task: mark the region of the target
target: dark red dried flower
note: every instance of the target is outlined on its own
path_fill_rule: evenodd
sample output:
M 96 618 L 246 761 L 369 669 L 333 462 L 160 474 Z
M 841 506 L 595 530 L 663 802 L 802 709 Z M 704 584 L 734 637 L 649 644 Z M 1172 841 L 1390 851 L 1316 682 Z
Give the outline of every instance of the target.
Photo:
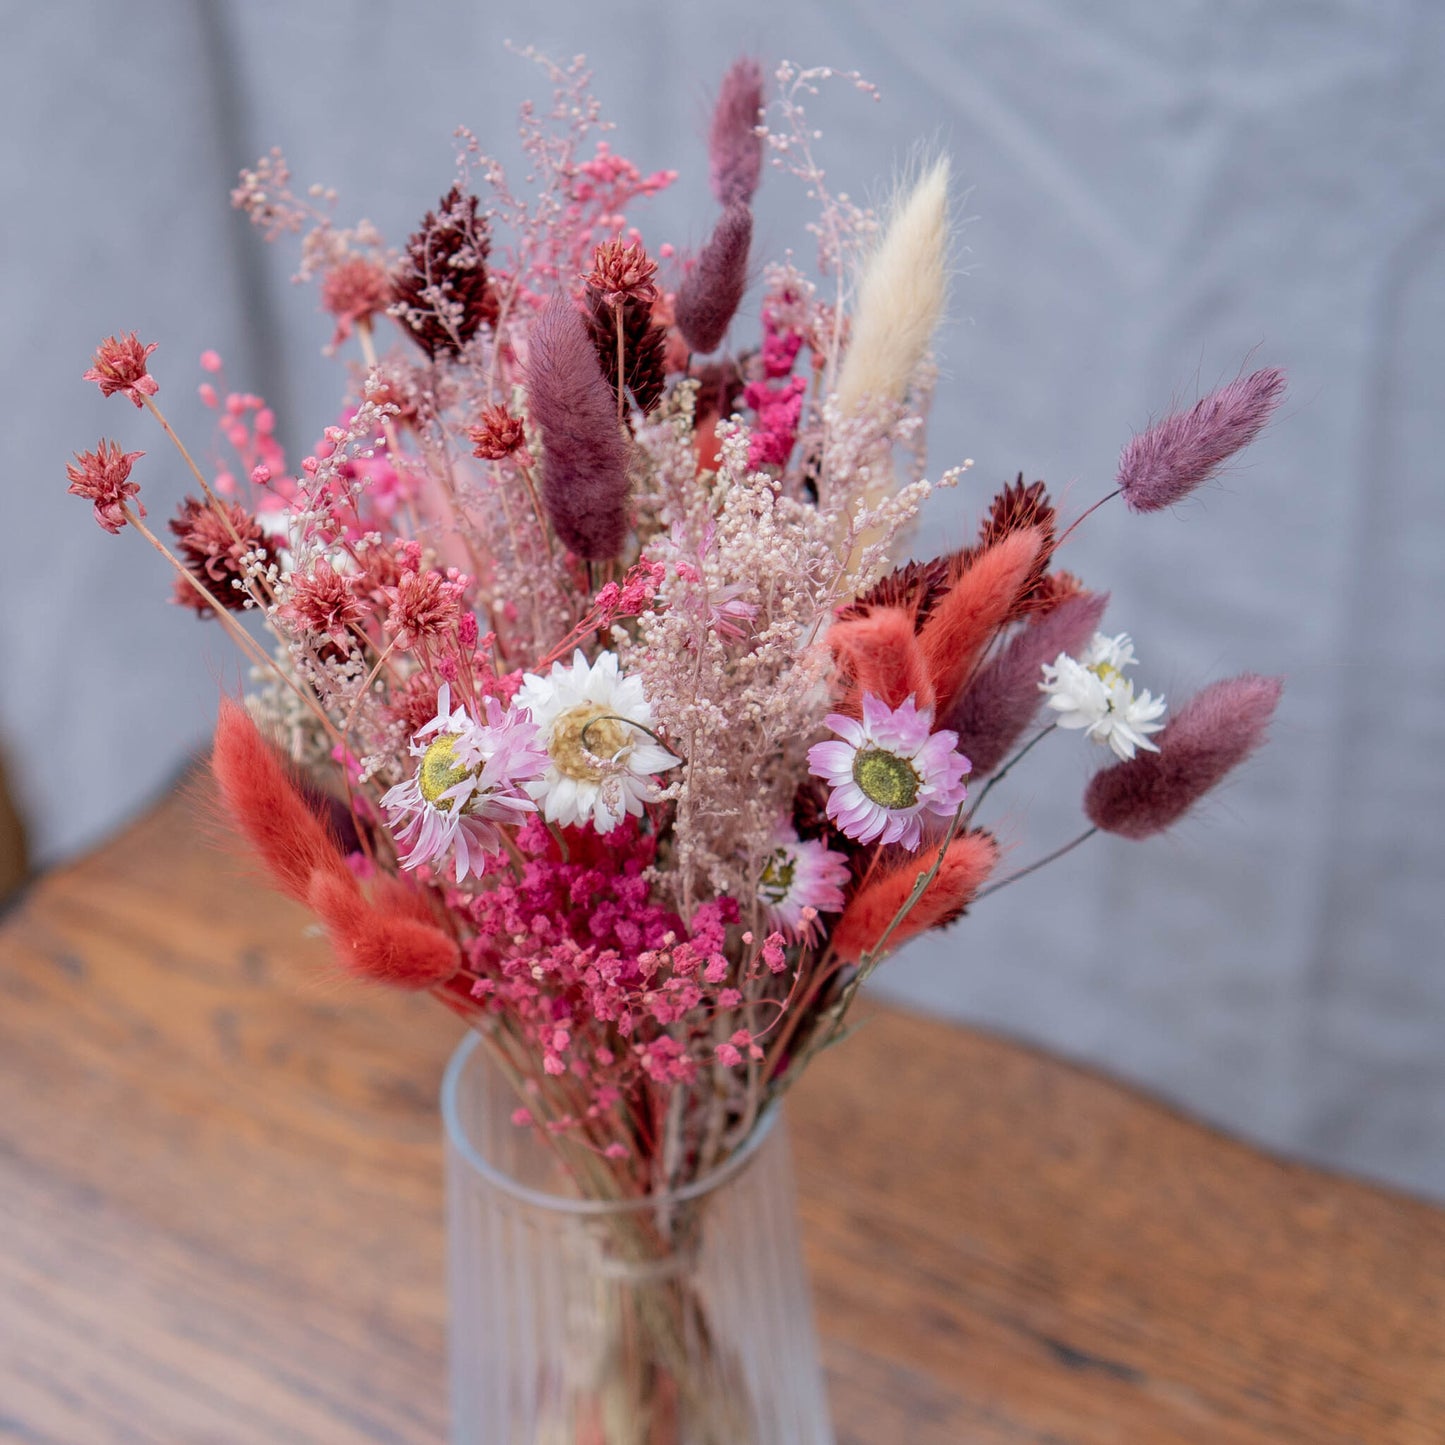
M 1073 574 L 1062 570 L 1048 572 L 1040 581 L 1034 590 L 1030 610 L 1036 616 L 1046 615 L 1086 590 L 1082 581 Z
M 589 287 L 587 294 L 589 336 L 596 351 L 605 377 L 615 396 L 618 392 L 618 333 L 619 317 L 622 331 L 622 364 L 626 387 L 638 409 L 647 414 L 655 408 L 662 397 L 666 378 L 666 330 L 653 322 L 651 303 L 639 298 L 626 298 L 617 306 L 609 305 L 603 292 Z
M 138 451 L 125 454 L 116 443 L 101 439 L 95 452 L 76 453 L 76 463 L 67 465 L 68 492 L 92 501 L 96 522 L 109 533 L 117 534 L 126 521 L 123 506 L 140 491 L 138 484 L 128 479 L 133 462 L 145 453 Z M 145 515 L 145 507 L 136 501 L 135 507 L 140 517 Z
M 1033 611 L 1040 599 L 1040 589 L 1049 566 L 1054 546 L 1056 514 L 1043 481 L 1024 484 L 1023 474 L 1019 473 L 1014 484 L 1004 487 L 993 499 L 980 525 L 978 544 L 972 555 L 978 555 L 1013 532 L 1025 527 L 1037 528 L 1041 535 L 1041 545 L 1037 559 L 1020 592 L 1012 617 L 1016 618 Z
M 628 300 L 634 300 L 651 305 L 659 295 L 655 280 L 658 265 L 649 258 L 640 242 L 624 244 L 619 238 L 600 243 L 595 249 L 592 270 L 581 278 L 589 290 L 600 293 L 606 306 L 615 307 Z
M 260 551 L 266 565 L 276 561 L 275 548 L 254 517 L 238 504 L 222 502 L 218 504 L 224 513 L 197 499 L 186 497 L 177 516 L 167 524 L 176 539 L 176 551 L 189 572 L 225 609 L 243 611 L 249 594 L 245 589 L 245 557 Z M 183 578 L 176 578 L 174 602 L 194 609 L 200 617 L 212 615 L 207 602 Z
M 145 345 L 139 342 L 135 331 L 119 337 L 108 336 L 95 351 L 92 368 L 84 372 L 83 379 L 96 382 L 105 398 L 122 391 L 138 408 L 144 404 L 143 398 L 158 393 L 158 384 L 147 372 L 147 358 L 156 349 L 157 343 Z
M 473 455 L 480 459 L 492 461 L 502 460 L 524 446 L 525 432 L 522 420 L 511 415 L 505 406 L 486 406 L 482 411 L 479 425 L 468 429 L 467 435 L 474 445 Z
M 868 592 L 837 610 L 838 621 L 849 621 L 865 617 L 875 610 L 884 607 L 900 608 L 913 615 L 915 633 L 922 628 L 936 603 L 948 589 L 953 558 L 945 556 L 922 562 L 909 562 L 883 578 Z
M 325 559 L 319 559 L 310 574 L 291 574 L 291 597 L 280 610 L 282 615 L 299 629 L 327 635 L 340 644 L 346 643 L 348 626 L 361 623 L 366 613 L 354 590 L 351 579 L 335 571 Z
M 338 320 L 331 344 L 337 347 L 350 336 L 355 325 L 386 309 L 392 300 L 391 280 L 382 266 L 364 257 L 352 256 L 340 262 L 325 273 L 321 285 L 321 305 Z
M 498 304 L 490 284 L 485 264 L 491 246 L 485 220 L 478 215 L 478 200 L 455 184 L 440 201 L 436 212 L 427 212 L 420 229 L 409 238 L 402 263 L 392 279 L 394 302 L 391 312 L 429 357 L 458 354 L 484 324 L 496 324 Z

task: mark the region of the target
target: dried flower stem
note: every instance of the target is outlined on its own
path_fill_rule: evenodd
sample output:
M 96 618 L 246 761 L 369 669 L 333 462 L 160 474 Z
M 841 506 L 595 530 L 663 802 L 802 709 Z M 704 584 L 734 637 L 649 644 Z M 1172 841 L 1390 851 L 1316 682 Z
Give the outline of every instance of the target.
M 985 783 L 973 805 L 968 811 L 964 820 L 965 826 L 971 821 L 992 789 L 1007 776 L 1008 772 L 1040 741 L 1056 730 L 1058 723 L 1050 723 L 1040 731 L 1011 758 Z
M 1075 838 L 1024 868 L 978 891 L 974 896 L 975 902 L 1029 875 L 1062 857 L 1086 841 L 1099 831 L 1097 827 L 1091 827 Z

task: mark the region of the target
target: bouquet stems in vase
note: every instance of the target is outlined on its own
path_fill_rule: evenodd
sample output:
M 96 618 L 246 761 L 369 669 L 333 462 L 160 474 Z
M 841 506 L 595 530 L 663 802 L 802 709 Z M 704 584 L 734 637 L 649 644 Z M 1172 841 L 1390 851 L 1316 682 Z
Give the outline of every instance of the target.
M 1140 839 L 1170 826 L 1261 743 L 1280 683 L 1251 674 L 1214 684 L 1174 711 L 1133 682 L 1130 639 L 1099 631 L 1106 599 L 1056 563 L 1068 533 L 1107 500 L 1145 514 L 1183 498 L 1256 435 L 1283 393 L 1278 371 L 1255 371 L 1133 438 L 1106 497 L 1064 529 L 1042 482 L 1002 487 L 971 538 L 933 558 L 902 561 L 910 527 L 933 492 L 964 480 L 966 460 L 930 479 L 922 446 L 951 250 L 947 161 L 924 165 L 881 215 L 856 207 L 828 182 L 804 104 L 827 81 L 872 90 L 859 77 L 740 60 L 723 79 L 708 143 L 715 216 L 695 256 L 649 241 L 631 218 L 675 173 L 644 174 L 608 143 L 586 70 L 535 58 L 554 89 L 550 108 L 524 107 L 520 135 L 535 193 L 519 198 L 500 164 L 463 130 L 452 183 L 398 249 L 367 224 L 339 225 L 328 192 L 296 193 L 279 151 L 243 175 L 233 198 L 272 239 L 293 233 L 351 368 L 336 415 L 293 469 L 262 397 L 225 389 L 221 358 L 204 354 L 200 397 L 216 414 L 218 459 L 201 468 L 162 412 L 151 352 L 133 333 L 105 339 L 86 378 L 150 413 L 197 488 L 163 529 L 148 522 L 132 453 L 109 441 L 76 456 L 69 480 L 107 532 L 136 531 L 171 564 L 177 603 L 225 629 L 253 667 L 250 696 L 222 704 L 211 762 L 224 805 L 280 890 L 314 912 L 346 977 L 432 993 L 472 1027 L 447 1079 L 455 1439 L 649 1445 L 827 1441 L 829 1434 L 794 1223 L 781 1100 L 816 1054 L 845 1035 L 857 991 L 888 953 L 1101 830 Z M 1083 795 L 1086 830 L 1003 876 L 985 805 L 1018 764 L 1072 729 L 1111 754 Z M 768 162 L 816 201 L 817 267 L 769 263 L 751 308 L 753 202 Z

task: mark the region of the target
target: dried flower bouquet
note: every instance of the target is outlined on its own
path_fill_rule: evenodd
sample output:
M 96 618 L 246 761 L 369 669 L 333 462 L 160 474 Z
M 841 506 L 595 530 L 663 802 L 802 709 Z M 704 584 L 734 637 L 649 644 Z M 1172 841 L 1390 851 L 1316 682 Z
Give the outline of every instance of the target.
M 456 181 L 398 252 L 368 224 L 337 225 L 329 192 L 294 193 L 279 151 L 243 175 L 233 199 L 268 236 L 301 235 L 300 279 L 318 281 L 335 349 L 357 348 L 341 414 L 293 471 L 260 397 L 219 391 L 220 358 L 207 352 L 201 394 L 233 459 L 198 467 L 160 412 L 149 353 L 133 334 L 104 341 L 86 377 L 150 411 L 193 471 L 197 492 L 170 523 L 171 547 L 147 527 L 131 454 L 104 440 L 70 467 L 71 486 L 110 533 L 133 526 L 175 566 L 177 602 L 221 623 L 255 667 L 247 704 L 223 702 L 212 762 L 226 806 L 281 890 L 316 912 L 347 975 L 434 993 L 479 1030 L 518 1088 L 517 1125 L 540 1131 L 584 1192 L 605 1199 L 664 1192 L 707 1174 L 748 1140 L 766 1109 L 843 1030 L 858 988 L 885 955 L 1010 881 L 981 808 L 1022 757 L 1056 730 L 1077 729 L 1112 753 L 1082 798 L 1089 828 L 1142 839 L 1171 825 L 1261 742 L 1281 684 L 1253 675 L 1216 683 L 1175 711 L 1133 683 L 1130 639 L 1099 632 L 1106 597 L 1053 564 L 1065 537 L 1043 483 L 1006 485 L 985 510 L 976 539 L 941 557 L 897 564 L 909 526 L 932 491 L 958 483 L 968 462 L 926 480 L 922 441 L 950 260 L 947 162 L 925 166 L 879 217 L 829 188 L 803 104 L 831 72 L 737 62 L 723 80 L 708 140 L 716 221 L 695 256 L 646 245 L 628 215 L 674 173 L 643 174 L 608 145 L 585 70 L 542 62 L 555 92 L 549 110 L 523 109 L 522 138 L 536 194 L 519 197 L 501 166 L 462 130 Z M 1125 447 L 1113 496 L 1141 514 L 1178 502 L 1256 435 L 1283 394 L 1282 374 L 1264 369 L 1149 428 Z M 754 328 L 739 311 L 754 275 L 752 201 L 768 160 L 816 201 L 817 274 L 786 259 L 765 266 Z M 686 1290 L 643 1308 L 657 1361 L 686 1397 L 678 1340 L 700 1334 Z M 667 1248 L 666 1225 L 627 1244 L 641 1254 Z

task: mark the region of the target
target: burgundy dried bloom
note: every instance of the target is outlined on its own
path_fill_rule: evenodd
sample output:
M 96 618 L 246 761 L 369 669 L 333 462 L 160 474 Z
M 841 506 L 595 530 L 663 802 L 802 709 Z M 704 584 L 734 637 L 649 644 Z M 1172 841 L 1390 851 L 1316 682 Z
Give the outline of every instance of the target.
M 1041 535 L 1041 546 L 1033 568 L 1021 589 L 1011 616 L 1016 618 L 1034 610 L 1041 598 L 1042 589 L 1054 548 L 1056 514 L 1043 481 L 1024 484 L 1023 474 L 1019 473 L 1014 484 L 1005 486 L 993 499 L 980 525 L 978 545 L 968 555 L 977 556 L 1011 533 L 1024 527 L 1036 527 Z
M 937 724 L 958 733 L 958 749 L 973 762 L 973 776 L 982 777 L 995 771 L 1007 758 L 1035 716 L 1042 700 L 1039 687 L 1043 664 L 1053 662 L 1061 652 L 1076 654 L 1095 633 L 1108 599 L 1106 594 L 1079 593 L 1058 603 L 1050 611 L 1037 613 L 1000 651 L 987 662 Z
M 483 407 L 479 425 L 468 429 L 467 435 L 474 445 L 473 455 L 479 459 L 497 461 L 510 455 L 522 447 L 525 441 L 525 432 L 522 420 L 511 415 L 504 405 Z
M 1073 574 L 1063 570 L 1056 570 L 1048 573 L 1041 579 L 1034 593 L 1031 610 L 1034 616 L 1045 614 L 1053 610 L 1069 599 L 1082 594 L 1085 589 L 1080 579 Z
M 1283 370 L 1268 367 L 1234 382 L 1202 399 L 1190 411 L 1171 415 L 1131 440 L 1121 453 L 1117 481 L 1128 507 L 1135 512 L 1147 512 L 1173 505 L 1209 478 L 1226 460 L 1254 440 L 1282 399 L 1287 382 Z
M 600 367 L 585 320 L 565 296 L 558 295 L 541 312 L 530 330 L 528 372 L 531 419 L 542 430 L 542 498 L 552 524 L 562 543 L 581 559 L 602 560 L 618 556 L 627 536 L 628 447 L 617 421 L 615 397 Z
M 340 262 L 325 273 L 321 285 L 322 307 L 336 318 L 337 324 L 331 343 L 333 347 L 339 346 L 350 336 L 355 325 L 386 309 L 392 300 L 391 280 L 382 266 L 364 257 L 352 256 Z
M 140 491 L 138 484 L 128 480 L 134 461 L 145 454 L 140 451 L 124 453 L 116 443 L 100 439 L 96 451 L 77 453 L 75 463 L 67 465 L 68 492 L 92 501 L 96 522 L 108 532 L 116 535 L 126 522 L 123 506 Z M 135 506 L 140 517 L 146 514 L 145 507 L 136 501 Z
M 581 278 L 590 290 L 598 292 L 606 306 L 615 308 L 631 298 L 650 305 L 659 295 L 655 280 L 658 265 L 649 258 L 640 242 L 624 244 L 619 238 L 600 243 L 595 250 L 592 270 Z
M 913 561 L 901 566 L 883 578 L 866 593 L 836 611 L 837 621 L 860 620 L 879 608 L 897 608 L 908 612 L 913 617 L 915 634 L 924 625 L 936 603 L 949 588 L 954 558 L 944 556 L 923 562 Z
M 608 306 L 601 292 L 589 287 L 587 294 L 589 335 L 615 400 L 618 394 L 618 326 L 621 321 L 623 382 L 639 410 L 646 414 L 651 412 L 662 398 L 666 377 L 666 330 L 652 321 L 652 308 L 645 300 L 627 298 L 616 307 Z
M 765 101 L 763 69 L 756 59 L 743 57 L 734 62 L 723 79 L 713 113 L 709 137 L 710 183 L 714 195 L 723 207 L 750 202 L 760 182 L 764 152 L 764 138 L 756 133 Z
M 1106 768 L 1092 778 L 1085 792 L 1084 811 L 1096 828 L 1140 841 L 1169 827 L 1261 745 L 1283 689 L 1283 679 L 1246 674 L 1209 685 L 1176 711 L 1167 726 L 1154 738 L 1158 752 L 1139 752 L 1133 760 Z
M 434 569 L 422 571 L 403 570 L 395 586 L 383 588 L 388 611 L 384 630 L 396 637 L 396 646 L 404 652 L 426 647 L 453 634 L 459 622 L 464 585 L 455 575 L 446 575 Z
M 366 612 L 354 591 L 351 580 L 333 569 L 325 559 L 318 559 L 310 575 L 291 574 L 291 596 L 281 610 L 282 615 L 300 630 L 327 635 L 340 645 L 346 643 L 348 626 L 360 624 Z
M 186 497 L 177 516 L 167 524 L 176 539 L 176 551 L 189 572 L 223 607 L 233 611 L 243 611 L 249 595 L 245 588 L 246 557 L 259 551 L 267 566 L 276 560 L 275 548 L 254 517 L 238 504 L 221 502 L 224 514 L 202 501 Z M 184 579 L 176 578 L 174 602 L 194 609 L 201 616 L 212 616 L 208 603 Z
M 96 382 L 105 398 L 122 391 L 138 408 L 144 404 L 143 398 L 158 393 L 158 384 L 147 372 L 147 358 L 157 347 L 156 342 L 145 345 L 139 342 L 135 331 L 120 337 L 107 337 L 95 351 L 92 368 L 84 372 L 83 379 Z
M 748 257 L 752 233 L 752 212 L 744 202 L 736 202 L 725 210 L 693 266 L 680 284 L 675 303 L 676 324 L 691 349 L 698 354 L 710 353 L 720 346 L 746 290 Z
M 420 229 L 409 238 L 402 263 L 391 280 L 395 302 L 391 312 L 432 360 L 441 354 L 457 355 L 484 324 L 495 324 L 500 309 L 491 288 L 485 264 L 491 246 L 485 220 L 477 215 L 479 201 L 455 184 L 440 201 L 436 212 L 427 212 Z

